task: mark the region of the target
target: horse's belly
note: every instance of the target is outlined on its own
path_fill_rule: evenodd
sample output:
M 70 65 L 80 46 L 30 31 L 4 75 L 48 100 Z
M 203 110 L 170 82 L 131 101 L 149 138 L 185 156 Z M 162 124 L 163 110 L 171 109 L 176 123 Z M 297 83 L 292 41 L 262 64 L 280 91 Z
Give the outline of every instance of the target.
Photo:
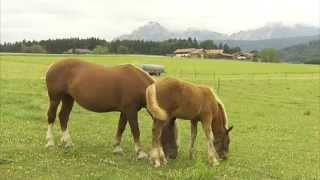
M 106 112 L 115 111 L 119 111 L 119 109 L 115 107 L 111 106 L 108 104 L 107 106 L 103 104 L 99 103 L 90 103 L 86 102 L 76 101 L 80 106 L 88 110 L 95 112 Z
M 96 112 L 101 112 L 118 111 L 119 109 L 118 101 L 113 97 L 112 96 L 108 97 L 108 95 L 103 96 L 103 95 L 96 94 L 92 93 L 93 94 L 74 94 L 73 97 L 78 104 L 88 110 Z

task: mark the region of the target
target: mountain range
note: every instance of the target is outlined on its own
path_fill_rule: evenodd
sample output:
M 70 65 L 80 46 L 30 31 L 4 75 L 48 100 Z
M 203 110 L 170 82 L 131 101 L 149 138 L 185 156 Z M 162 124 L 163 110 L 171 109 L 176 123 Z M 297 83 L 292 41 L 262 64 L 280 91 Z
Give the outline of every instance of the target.
M 178 38 L 185 39 L 189 37 L 194 38 L 201 41 L 206 40 L 213 40 L 218 43 L 222 42 L 226 43 L 230 46 L 238 46 L 242 49 L 247 50 L 259 50 L 265 48 L 273 48 L 280 49 L 294 45 L 308 42 L 319 38 L 320 28 L 312 26 L 302 25 L 294 25 L 290 26 L 279 23 L 274 23 L 268 24 L 260 28 L 237 32 L 230 35 L 213 31 L 206 30 L 188 29 L 184 31 L 171 31 L 166 28 L 157 22 L 150 22 L 140 27 L 128 34 L 119 36 L 115 39 L 126 40 L 138 40 L 161 41 L 174 38 Z

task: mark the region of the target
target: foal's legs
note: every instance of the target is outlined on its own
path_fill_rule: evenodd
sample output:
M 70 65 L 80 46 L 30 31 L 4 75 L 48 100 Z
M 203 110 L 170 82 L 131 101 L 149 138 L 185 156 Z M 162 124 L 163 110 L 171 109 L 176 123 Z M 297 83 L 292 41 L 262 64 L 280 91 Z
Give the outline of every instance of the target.
M 128 119 L 132 135 L 133 135 L 135 146 L 135 150 L 138 156 L 138 159 L 146 158 L 148 155 L 143 150 L 143 148 L 140 142 L 140 132 L 138 122 L 138 111 L 133 109 L 131 110 L 129 110 L 126 114 L 127 119 Z
M 165 124 L 166 121 L 165 121 L 154 119 L 152 131 L 152 149 L 150 153 L 150 158 L 155 167 L 159 167 L 161 165 L 161 161 L 163 161 L 165 163 L 167 162 L 161 146 L 161 140 L 160 142 L 161 133 L 162 129 Z
M 113 143 L 114 148 L 113 153 L 119 154 L 123 154 L 123 151 L 121 147 L 120 146 L 121 141 L 123 132 L 124 132 L 127 122 L 127 118 L 126 118 L 124 113 L 122 111 L 120 114 L 118 125 L 117 131 L 114 141 L 114 145 Z
M 191 138 L 189 146 L 189 158 L 190 160 L 193 159 L 194 142 L 195 142 L 197 134 L 197 125 L 198 121 L 196 120 L 191 120 Z
M 219 163 L 217 159 L 217 153 L 213 144 L 214 137 L 213 134 L 211 124 L 212 120 L 211 115 L 205 115 L 202 119 L 202 126 L 207 139 L 208 151 L 208 158 L 209 164 L 218 165 Z
M 49 107 L 47 112 L 48 120 L 48 128 L 47 132 L 46 137 L 47 142 L 46 147 L 54 146 L 54 141 L 53 132 L 53 127 L 56 116 L 57 109 L 60 102 L 60 98 L 50 98 Z
M 66 147 L 70 147 L 73 145 L 72 142 L 71 138 L 69 134 L 68 127 L 68 122 L 70 113 L 72 109 L 74 103 L 74 99 L 70 96 L 68 95 L 66 95 L 62 97 L 62 106 L 60 111 L 59 114 L 60 123 L 62 132 L 61 143 L 63 145 Z

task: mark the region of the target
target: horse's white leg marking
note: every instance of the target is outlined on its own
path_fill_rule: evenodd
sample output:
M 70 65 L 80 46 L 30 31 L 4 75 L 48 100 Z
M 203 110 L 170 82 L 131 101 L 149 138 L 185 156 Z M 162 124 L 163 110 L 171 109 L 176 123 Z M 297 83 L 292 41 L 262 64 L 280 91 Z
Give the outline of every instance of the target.
M 118 154 L 122 154 L 120 155 L 124 154 L 124 152 L 120 145 L 119 144 L 115 146 L 113 150 L 113 153 Z
M 148 157 L 148 154 L 145 152 L 143 150 L 140 143 L 135 143 L 135 151 L 138 155 L 137 159 L 143 159 Z
M 64 147 L 69 147 L 73 146 L 73 145 L 70 134 L 69 135 L 68 126 L 65 131 L 62 132 L 61 142 Z
M 150 158 L 153 163 L 154 163 L 154 167 L 160 167 L 161 163 L 160 164 L 160 159 L 159 148 L 153 148 L 150 153 Z
M 159 147 L 159 151 L 160 159 L 163 163 L 163 164 L 167 164 L 167 159 L 166 158 L 162 147 Z
M 48 126 L 47 135 L 46 133 L 46 138 L 47 142 L 46 147 L 54 146 L 54 142 L 53 131 L 53 123 L 50 123 Z

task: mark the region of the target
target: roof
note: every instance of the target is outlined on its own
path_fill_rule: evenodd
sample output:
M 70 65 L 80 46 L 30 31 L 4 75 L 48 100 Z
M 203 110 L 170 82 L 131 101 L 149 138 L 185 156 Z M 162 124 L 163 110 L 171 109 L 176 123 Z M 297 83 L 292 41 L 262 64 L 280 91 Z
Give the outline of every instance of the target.
M 194 51 L 195 50 L 197 49 L 193 48 L 187 48 L 185 49 L 176 49 L 174 53 L 177 53 L 175 54 L 180 53 L 190 53 Z
M 195 50 L 190 53 L 192 54 L 197 54 L 204 53 L 204 49 L 195 49 Z

